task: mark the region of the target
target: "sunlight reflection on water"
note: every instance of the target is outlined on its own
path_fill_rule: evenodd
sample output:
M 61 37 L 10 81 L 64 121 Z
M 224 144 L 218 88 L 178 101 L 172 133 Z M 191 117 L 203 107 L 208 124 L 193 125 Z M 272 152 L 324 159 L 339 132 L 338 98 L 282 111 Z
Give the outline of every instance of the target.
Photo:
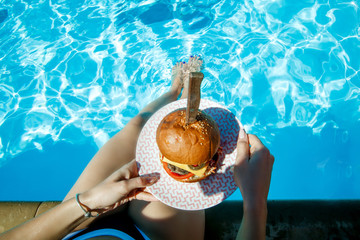
M 170 84 L 171 68 L 178 59 L 183 61 L 193 54 L 200 54 L 205 61 L 202 97 L 216 101 L 226 106 L 235 113 L 248 130 L 256 134 L 262 132 L 262 139 L 268 143 L 273 140 L 272 130 L 289 126 L 310 127 L 316 135 L 329 123 L 335 128 L 346 128 L 341 121 L 332 118 L 334 109 L 339 109 L 340 114 L 352 116 L 349 124 L 359 121 L 359 109 L 340 109 L 336 103 L 346 101 L 359 106 L 360 67 L 359 14 L 358 1 L 343 1 L 339 3 L 332 1 L 276 1 L 204 1 L 200 3 L 149 1 L 139 4 L 135 1 L 43 1 L 30 5 L 25 2 L 4 1 L 0 10 L 0 148 L 1 164 L 17 154 L 33 148 L 42 149 L 42 143 L 49 139 L 56 141 L 78 142 L 83 138 L 91 138 L 100 147 L 147 103 L 164 93 Z M 77 128 L 83 133 L 74 139 L 67 129 Z

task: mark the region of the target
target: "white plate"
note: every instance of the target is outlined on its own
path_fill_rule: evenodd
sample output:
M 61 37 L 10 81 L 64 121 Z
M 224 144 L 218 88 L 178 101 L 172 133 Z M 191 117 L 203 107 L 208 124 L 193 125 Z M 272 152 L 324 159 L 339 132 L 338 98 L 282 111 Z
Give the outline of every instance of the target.
M 221 138 L 220 144 L 223 153 L 221 155 L 216 173 L 201 181 L 196 183 L 184 183 L 176 181 L 167 174 L 163 168 L 159 158 L 159 150 L 156 141 L 156 131 L 159 124 L 164 117 L 171 112 L 177 109 L 186 107 L 187 101 L 183 99 L 171 103 L 163 107 L 152 116 L 145 125 L 141 132 L 137 143 L 136 152 L 136 159 L 138 163 L 139 171 L 139 176 L 155 174 L 161 175 L 159 181 L 147 189 L 162 202 L 172 207 L 185 210 L 197 210 L 209 208 L 222 202 L 235 191 L 237 187 L 233 179 L 233 172 L 232 167 L 235 162 L 236 152 L 236 146 L 239 132 L 242 126 L 234 114 L 219 104 L 209 100 L 201 99 L 199 108 L 211 116 L 217 123 L 219 127 Z

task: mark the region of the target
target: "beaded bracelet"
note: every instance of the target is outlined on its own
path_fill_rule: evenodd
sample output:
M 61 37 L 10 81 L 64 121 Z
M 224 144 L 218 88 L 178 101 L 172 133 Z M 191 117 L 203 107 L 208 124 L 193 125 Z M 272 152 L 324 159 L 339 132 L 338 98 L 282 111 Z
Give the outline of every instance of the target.
M 79 197 L 80 194 L 78 194 L 80 193 L 76 194 L 76 201 L 79 207 L 83 210 L 85 214 L 84 215 L 86 218 L 95 217 L 99 216 L 99 214 L 95 215 L 92 215 L 91 212 L 92 211 L 89 207 L 84 204 L 80 202 Z

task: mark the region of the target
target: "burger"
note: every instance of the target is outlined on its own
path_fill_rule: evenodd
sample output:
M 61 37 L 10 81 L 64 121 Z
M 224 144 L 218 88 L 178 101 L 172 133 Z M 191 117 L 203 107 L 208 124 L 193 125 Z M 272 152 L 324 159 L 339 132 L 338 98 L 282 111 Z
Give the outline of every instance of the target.
M 204 179 L 215 172 L 217 163 L 219 156 L 218 152 L 220 144 L 220 132 L 216 122 L 207 114 L 200 110 L 197 113 L 195 122 L 186 124 L 186 109 L 184 108 L 175 111 L 165 116 L 158 126 L 156 134 L 156 139 L 160 152 L 160 160 L 163 167 L 169 176 L 180 182 L 197 182 Z

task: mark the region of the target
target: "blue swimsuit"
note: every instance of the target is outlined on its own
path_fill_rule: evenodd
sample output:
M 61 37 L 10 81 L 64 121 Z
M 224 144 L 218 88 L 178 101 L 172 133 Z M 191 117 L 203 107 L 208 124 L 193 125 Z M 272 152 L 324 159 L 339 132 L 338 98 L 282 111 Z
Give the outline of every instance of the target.
M 123 240 L 137 240 L 132 237 L 126 233 L 116 229 L 106 228 L 102 229 L 100 229 L 81 234 L 84 230 L 80 230 L 69 234 L 62 240 L 71 240 L 69 239 L 78 240 L 85 240 L 93 237 L 104 236 L 112 236 L 117 237 Z M 135 226 L 145 240 L 150 240 L 139 228 Z
M 105 216 L 100 219 L 96 219 L 86 228 L 69 234 L 62 240 L 81 240 L 101 236 L 111 236 L 118 237 L 125 240 L 134 240 L 132 239 L 139 240 L 150 240 L 136 225 L 126 214 L 113 214 L 109 216 Z

